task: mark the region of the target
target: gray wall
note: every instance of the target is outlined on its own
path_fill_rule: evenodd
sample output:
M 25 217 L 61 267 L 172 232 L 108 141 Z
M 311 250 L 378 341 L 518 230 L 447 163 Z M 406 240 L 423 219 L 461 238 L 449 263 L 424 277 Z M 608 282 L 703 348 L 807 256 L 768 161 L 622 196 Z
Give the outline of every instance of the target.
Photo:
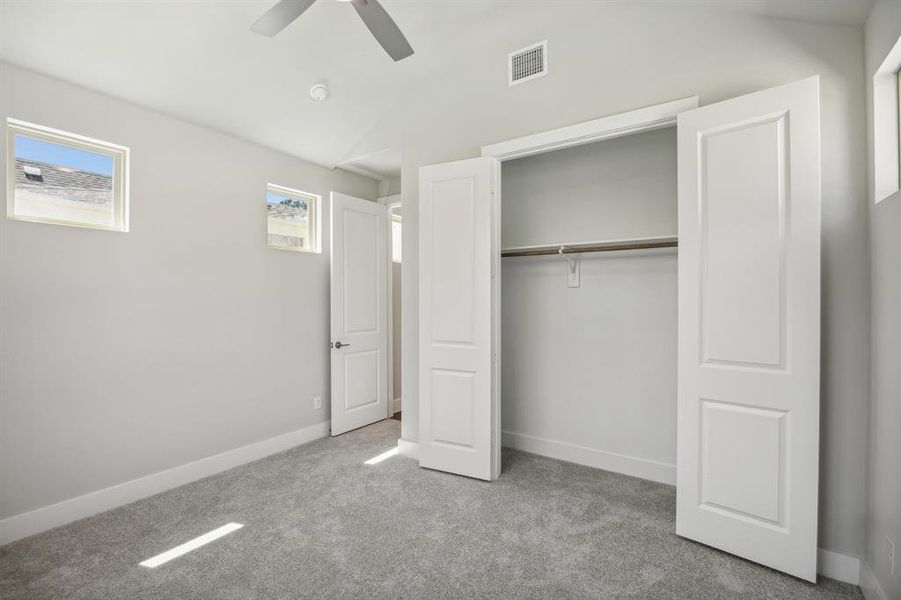
M 7 65 L 0 65 L 0 117 L 13 117 L 126 145 L 131 148 L 131 232 L 117 233 L 0 219 L 0 329 L 0 362 L 2 366 L 0 436 L 0 518 L 14 515 L 328 420 L 328 194 L 332 189 L 374 200 L 377 184 L 371 180 L 321 167 L 167 117 L 121 101 Z M 323 254 L 305 254 L 267 249 L 264 198 L 267 181 L 324 195 Z M 323 410 L 311 409 L 314 395 L 323 395 Z
M 866 561 L 889 599 L 901 598 L 901 466 L 901 368 L 901 244 L 901 194 L 896 194 L 877 204 L 869 203 L 872 298 L 871 331 L 871 398 L 869 492 L 869 516 L 865 554 Z M 901 34 L 901 3 L 882 0 L 876 4 L 866 25 L 866 85 L 870 104 L 872 100 L 872 77 Z M 895 575 L 890 574 L 886 550 L 886 536 L 895 542 Z M 870 132 L 872 141 L 872 110 L 869 110 Z M 870 178 L 872 194 L 872 148 L 870 162 Z
M 674 127 L 505 162 L 502 168 L 502 243 L 505 247 L 677 235 L 676 173 L 676 131 Z
M 378 192 L 380 197 L 399 194 L 401 193 L 401 178 L 399 177 L 392 178 L 380 181 L 378 187 Z
M 502 393 L 502 429 L 506 431 L 671 466 L 675 476 L 676 440 L 676 254 L 628 253 L 583 254 L 580 288 L 567 288 L 566 263 L 557 257 L 504 258 L 502 269 Z M 663 236 L 676 234 L 676 156 L 675 127 L 512 161 L 503 165 L 502 246 L 506 247 Z
M 472 28 L 466 34 L 488 40 L 469 55 L 461 49 L 461 67 L 439 73 L 419 87 L 353 149 L 352 155 L 366 155 L 402 137 L 405 218 L 404 309 L 404 386 L 407 398 L 402 429 L 404 439 L 418 440 L 418 407 L 412 393 L 418 389 L 417 338 L 417 272 L 418 166 L 478 156 L 482 145 L 695 94 L 703 105 L 814 75 L 821 74 L 823 277 L 820 515 L 819 542 L 823 548 L 860 556 L 864 546 L 866 464 L 868 432 L 869 285 L 865 175 L 865 124 L 863 34 L 861 27 L 816 24 L 665 8 L 639 3 L 629 5 L 587 2 L 556 3 L 552 12 L 543 1 L 506 5 L 507 25 L 501 30 Z M 506 87 L 506 52 L 548 38 L 550 75 L 512 88 Z

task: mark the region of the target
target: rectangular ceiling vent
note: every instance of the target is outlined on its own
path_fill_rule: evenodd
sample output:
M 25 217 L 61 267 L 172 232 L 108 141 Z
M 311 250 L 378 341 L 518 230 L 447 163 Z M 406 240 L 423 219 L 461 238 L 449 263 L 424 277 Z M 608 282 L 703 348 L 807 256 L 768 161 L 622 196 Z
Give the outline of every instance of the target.
M 547 40 L 545 40 L 508 54 L 508 86 L 512 86 L 546 75 L 548 71 L 547 66 Z

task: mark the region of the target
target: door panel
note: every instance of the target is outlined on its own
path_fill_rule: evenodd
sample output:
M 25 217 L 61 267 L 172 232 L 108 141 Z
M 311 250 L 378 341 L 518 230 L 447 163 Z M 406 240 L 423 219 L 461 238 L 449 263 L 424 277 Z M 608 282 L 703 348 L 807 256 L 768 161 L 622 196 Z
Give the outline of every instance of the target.
M 816 579 L 820 326 L 819 79 L 813 78 L 680 114 L 678 120 L 679 204 L 679 348 L 677 533 L 811 581 Z
M 382 273 L 379 262 L 381 258 L 378 252 L 370 252 L 366 250 L 378 248 L 380 243 L 379 224 L 381 220 L 378 215 L 366 213 L 344 207 L 343 212 L 344 228 L 344 240 L 353 240 L 353 247 L 359 251 L 345 252 L 344 260 L 345 278 L 344 308 L 346 329 L 347 333 L 370 333 L 378 331 L 380 324 L 380 312 L 385 300 L 379 296 L 380 283 L 379 278 Z
M 388 333 L 387 322 L 387 266 L 388 262 L 387 209 L 383 205 L 337 193 L 331 193 L 331 272 L 330 276 L 331 306 L 331 435 L 337 435 L 388 417 L 387 362 Z
M 702 276 L 701 300 L 703 309 L 703 358 L 705 362 L 742 363 L 752 366 L 781 366 L 784 327 L 783 273 L 785 230 L 785 186 L 786 182 L 785 123 L 787 113 L 773 117 L 766 117 L 739 125 L 699 133 L 700 155 L 698 167 L 701 181 L 700 198 L 702 236 L 700 249 L 706 268 Z M 736 269 L 741 269 L 742 277 L 734 277 Z
M 500 450 L 496 434 L 499 421 L 498 382 L 498 361 L 494 360 L 498 343 L 499 305 L 499 282 L 496 277 L 499 261 L 499 215 L 497 198 L 498 162 L 492 158 L 481 158 L 420 168 L 419 289 L 420 339 L 420 464 L 425 467 L 483 479 L 494 479 L 498 475 Z

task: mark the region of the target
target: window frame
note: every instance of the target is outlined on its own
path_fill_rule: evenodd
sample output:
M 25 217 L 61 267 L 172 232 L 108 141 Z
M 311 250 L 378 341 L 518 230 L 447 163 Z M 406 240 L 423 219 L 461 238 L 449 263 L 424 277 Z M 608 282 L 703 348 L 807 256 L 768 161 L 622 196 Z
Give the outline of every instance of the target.
M 6 213 L 7 219 L 110 231 L 129 232 L 129 186 L 130 149 L 125 146 L 12 118 L 6 118 L 6 176 L 7 184 Z M 30 138 L 74 149 L 108 156 L 113 160 L 112 187 L 113 224 L 107 225 L 74 220 L 17 214 L 15 198 L 16 182 L 16 173 L 15 138 L 18 134 Z
M 901 81 L 898 74 L 901 69 L 901 37 L 899 37 L 878 68 L 872 78 L 872 109 L 873 115 L 871 149 L 873 171 L 872 202 L 878 203 L 897 194 L 901 188 L 901 88 Z
M 272 193 L 298 200 L 307 201 L 309 207 L 308 212 L 310 239 L 310 248 L 301 247 L 274 245 L 269 242 L 268 215 L 266 225 L 267 247 L 268 249 L 317 254 L 321 253 L 321 225 L 320 212 L 321 196 L 316 194 L 268 182 L 266 186 L 266 194 Z

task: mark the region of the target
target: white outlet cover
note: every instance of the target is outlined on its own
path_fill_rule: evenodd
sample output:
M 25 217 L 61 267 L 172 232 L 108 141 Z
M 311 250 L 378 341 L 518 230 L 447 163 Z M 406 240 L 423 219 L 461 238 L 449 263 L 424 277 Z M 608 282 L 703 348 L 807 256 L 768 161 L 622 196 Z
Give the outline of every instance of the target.
M 321 396 L 317 396 L 313 398 L 313 408 L 317 410 L 318 410 L 322 408 L 322 400 Z

